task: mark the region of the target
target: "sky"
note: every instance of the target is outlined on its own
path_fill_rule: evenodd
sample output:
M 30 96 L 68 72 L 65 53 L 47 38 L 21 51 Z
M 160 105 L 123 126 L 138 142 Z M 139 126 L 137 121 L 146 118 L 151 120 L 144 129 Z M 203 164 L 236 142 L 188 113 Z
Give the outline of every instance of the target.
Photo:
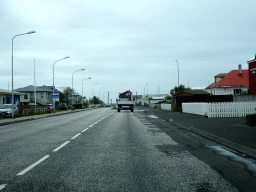
M 227 73 L 232 70 L 238 69 L 238 64 L 242 64 L 242 69 L 248 69 L 247 61 L 254 57 L 256 50 L 255 44 L 256 40 L 256 0 L 243 1 L 237 0 L 98 0 L 2 0 L 0 4 L 0 89 L 12 90 L 12 38 L 17 35 L 33 31 L 37 33 L 16 36 L 13 41 L 13 79 L 14 89 L 34 84 L 34 63 L 35 67 L 36 86 L 53 86 L 53 63 L 54 65 L 54 85 L 61 91 L 66 87 L 72 87 L 72 76 L 74 90 L 87 98 L 91 98 L 93 93 L 107 103 L 107 96 L 109 91 L 109 99 L 115 101 L 119 93 L 129 90 L 138 95 L 161 93 L 169 94 L 171 89 L 178 85 L 178 81 L 187 87 L 206 87 L 214 81 L 214 76 L 220 73 Z M 55 62 L 68 56 L 69 58 Z

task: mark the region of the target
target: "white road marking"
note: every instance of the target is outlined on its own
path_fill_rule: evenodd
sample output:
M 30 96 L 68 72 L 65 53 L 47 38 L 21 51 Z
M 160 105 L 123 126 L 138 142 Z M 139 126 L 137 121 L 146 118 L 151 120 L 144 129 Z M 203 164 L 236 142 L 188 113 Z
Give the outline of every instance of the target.
M 80 135 L 82 133 L 78 133 L 78 134 L 71 138 L 72 139 L 74 139 Z
M 82 131 L 83 132 L 84 132 L 89 129 L 87 128 Z
M 7 184 L 4 184 L 0 185 L 0 190 L 4 189 L 5 188 Z
M 39 164 L 49 157 L 51 155 L 47 155 L 45 156 L 30 166 L 25 169 L 16 175 L 23 175 L 24 174 Z
M 61 145 L 52 151 L 56 152 L 70 142 L 71 141 L 67 141 Z
M 95 124 L 93 124 L 88 127 L 91 127 Z

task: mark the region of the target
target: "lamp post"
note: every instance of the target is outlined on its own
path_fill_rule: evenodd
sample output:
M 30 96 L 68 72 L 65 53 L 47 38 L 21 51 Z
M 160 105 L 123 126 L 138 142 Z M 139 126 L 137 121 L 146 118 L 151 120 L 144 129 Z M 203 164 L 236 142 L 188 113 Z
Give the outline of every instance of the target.
M 105 87 L 99 89 L 99 100 L 100 98 L 100 92 L 102 89 L 106 89 L 104 88 Z M 101 101 L 101 108 L 102 106 L 102 99 Z
M 148 83 L 146 83 L 147 87 L 147 98 L 148 96 Z
M 98 83 L 93 85 L 92 86 L 92 94 L 93 106 L 94 108 L 94 103 L 93 90 L 93 86 L 100 84 Z
M 68 59 L 69 57 L 69 56 L 55 61 L 53 65 L 53 89 L 52 102 L 52 110 L 55 111 L 55 107 L 54 94 L 55 90 L 54 85 L 54 67 L 55 63 L 61 60 Z
M 23 35 L 35 33 L 35 31 L 31 31 L 26 33 L 15 35 L 12 39 L 12 119 L 14 116 L 14 100 L 13 85 L 13 42 L 15 37 Z
M 178 60 L 174 60 L 177 61 L 178 73 L 178 88 L 179 86 L 179 69 Z
M 73 76 L 75 72 L 76 74 L 76 72 L 85 70 L 86 69 L 82 69 L 75 71 L 72 75 L 72 109 L 73 107 L 73 91 L 74 93 L 73 88 Z
M 91 79 L 91 77 L 87 78 L 82 80 L 82 109 L 83 107 L 83 103 L 84 99 L 83 94 L 83 81 L 87 79 Z

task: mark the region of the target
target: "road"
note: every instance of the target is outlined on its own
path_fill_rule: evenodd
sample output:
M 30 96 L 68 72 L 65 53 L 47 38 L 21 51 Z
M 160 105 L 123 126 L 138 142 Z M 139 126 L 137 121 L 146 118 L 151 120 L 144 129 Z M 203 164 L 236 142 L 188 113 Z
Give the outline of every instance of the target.
M 220 191 L 253 191 L 256 187 L 256 181 L 254 173 L 242 163 L 224 155 L 219 154 L 224 151 L 228 152 L 222 146 L 192 133 L 187 132 L 164 120 L 153 115 L 149 115 L 142 109 L 135 109 L 134 113 L 127 111 L 119 112 L 105 108 L 58 116 L 1 126 L 0 131 L 0 191 L 101 191 Z M 247 159 L 248 163 L 254 160 Z

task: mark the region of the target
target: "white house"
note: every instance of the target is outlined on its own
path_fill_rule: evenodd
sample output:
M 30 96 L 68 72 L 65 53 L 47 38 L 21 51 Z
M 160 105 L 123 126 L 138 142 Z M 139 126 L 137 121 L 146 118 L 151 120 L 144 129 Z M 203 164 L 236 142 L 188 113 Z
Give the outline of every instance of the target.
M 206 88 L 207 92 L 208 92 L 214 95 L 240 95 L 244 93 L 248 94 L 249 84 L 249 70 L 243 70 L 241 69 L 241 65 L 239 65 L 239 69 L 237 70 L 233 70 L 228 73 L 221 73 L 215 76 L 215 82 L 210 85 L 207 87 Z

